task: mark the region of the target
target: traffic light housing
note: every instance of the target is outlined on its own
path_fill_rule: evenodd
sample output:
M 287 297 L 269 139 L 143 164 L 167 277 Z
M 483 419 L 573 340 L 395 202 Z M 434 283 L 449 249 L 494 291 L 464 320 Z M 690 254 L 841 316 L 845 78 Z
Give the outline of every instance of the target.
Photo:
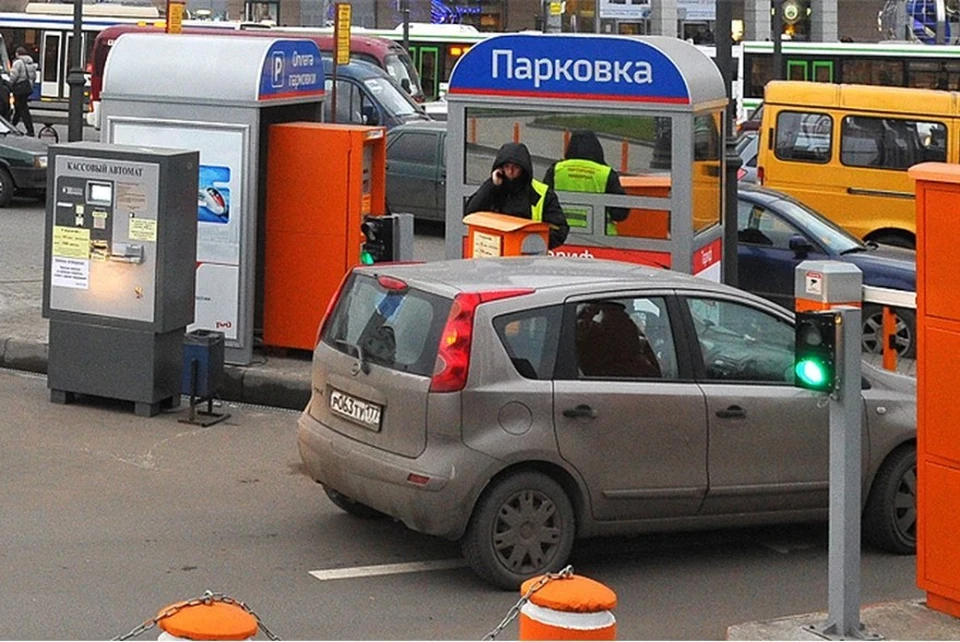
M 840 320 L 840 313 L 827 311 L 796 312 L 794 373 L 796 387 L 819 391 L 833 391 L 837 384 L 838 358 L 838 339 Z
M 391 215 L 364 215 L 361 225 L 361 231 L 365 238 L 361 246 L 360 255 L 360 262 L 367 265 L 384 262 L 391 262 L 395 260 L 395 236 L 396 218 Z

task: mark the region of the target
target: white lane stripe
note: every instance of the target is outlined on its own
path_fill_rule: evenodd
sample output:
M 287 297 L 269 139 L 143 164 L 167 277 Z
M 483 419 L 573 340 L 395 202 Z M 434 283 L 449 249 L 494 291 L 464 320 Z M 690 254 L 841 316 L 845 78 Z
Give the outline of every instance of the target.
M 423 562 L 416 562 L 354 567 L 337 569 L 311 571 L 308 573 L 321 581 L 409 573 L 454 569 L 466 566 L 466 562 L 461 559 L 448 559 Z

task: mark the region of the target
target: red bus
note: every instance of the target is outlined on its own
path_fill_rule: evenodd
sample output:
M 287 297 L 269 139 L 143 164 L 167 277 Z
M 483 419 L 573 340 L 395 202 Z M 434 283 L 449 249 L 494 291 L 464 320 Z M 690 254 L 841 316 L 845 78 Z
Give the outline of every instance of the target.
M 418 102 L 423 102 L 424 96 L 419 75 L 408 53 L 400 44 L 383 38 L 364 35 L 351 35 L 350 45 L 351 57 L 370 62 L 383 69 Z M 149 32 L 162 31 L 162 27 L 145 25 L 117 25 L 103 29 L 98 35 L 94 43 L 88 70 L 90 74 L 90 99 L 87 123 L 99 129 L 99 106 L 104 70 L 109 52 L 117 38 L 124 33 Z M 183 33 L 188 34 L 219 36 L 245 36 L 281 38 L 306 38 L 316 42 L 321 52 L 332 53 L 334 48 L 334 37 L 330 31 L 314 31 L 305 29 L 287 30 L 268 28 L 244 28 L 232 29 L 184 26 Z

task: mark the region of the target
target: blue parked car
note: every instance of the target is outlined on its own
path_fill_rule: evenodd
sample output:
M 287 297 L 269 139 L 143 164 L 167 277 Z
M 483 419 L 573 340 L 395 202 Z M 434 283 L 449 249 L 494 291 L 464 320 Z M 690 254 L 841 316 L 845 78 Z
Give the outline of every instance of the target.
M 739 186 L 738 231 L 738 287 L 769 299 L 789 309 L 794 309 L 794 268 L 804 260 L 837 260 L 852 263 L 862 271 L 864 285 L 911 292 L 916 292 L 916 263 L 914 250 L 861 241 L 809 207 L 782 193 L 765 188 L 748 186 L 741 182 Z M 916 358 L 916 314 L 914 309 L 895 308 L 897 325 L 895 340 L 899 357 Z M 863 346 L 866 351 L 878 353 L 882 350 L 882 307 L 866 304 L 863 309 Z

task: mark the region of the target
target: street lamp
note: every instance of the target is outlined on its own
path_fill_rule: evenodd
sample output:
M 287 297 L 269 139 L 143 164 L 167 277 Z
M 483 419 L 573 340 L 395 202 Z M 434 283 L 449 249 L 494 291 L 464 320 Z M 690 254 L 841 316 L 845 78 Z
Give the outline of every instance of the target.
M 85 81 L 85 76 L 81 65 L 82 15 L 83 4 L 82 0 L 74 0 L 73 15 L 73 32 L 70 50 L 70 59 L 71 63 L 67 76 L 67 83 L 69 87 L 68 136 L 68 142 L 82 141 L 83 121 L 83 104 Z

